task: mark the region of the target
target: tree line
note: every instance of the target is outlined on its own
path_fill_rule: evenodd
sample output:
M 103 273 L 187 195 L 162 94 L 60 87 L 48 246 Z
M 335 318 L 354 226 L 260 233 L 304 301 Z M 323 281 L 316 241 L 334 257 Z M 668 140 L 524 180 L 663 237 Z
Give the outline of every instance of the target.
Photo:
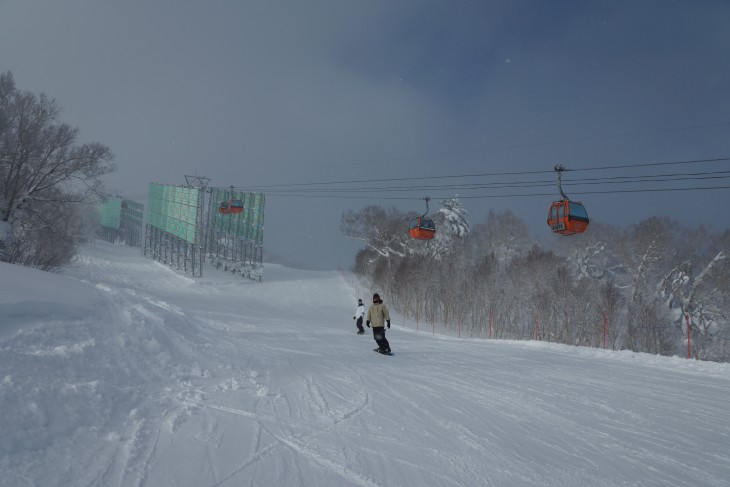
M 360 211 L 345 211 L 340 224 L 344 236 L 363 241 L 363 247 L 356 256 L 354 271 L 371 282 L 372 288 L 381 290 L 392 306 L 411 317 L 419 316 L 422 322 L 436 321 L 451 329 L 461 325 L 462 333 L 505 339 L 536 339 L 578 346 L 603 347 L 605 337 L 606 347 L 665 355 L 687 356 L 687 324 L 689 320 L 691 355 L 701 360 L 730 361 L 730 230 L 715 234 L 704 227 L 689 229 L 666 217 L 653 217 L 623 228 L 593 222 L 583 235 L 565 237 L 554 235 L 539 242 L 531 236 L 525 223 L 509 211 L 487 213 L 485 222 L 470 226 L 458 198 L 445 201 L 434 217 L 438 237 L 426 242 L 408 238 L 407 223 L 415 214 L 372 205 Z
M 60 120 L 61 109 L 54 99 L 17 89 L 12 72 L 0 73 L 0 261 L 21 264 L 45 270 L 57 269 L 68 263 L 75 254 L 78 243 L 87 237 L 93 218 L 89 204 L 95 196 L 101 196 L 101 177 L 115 169 L 112 163 L 113 156 L 109 148 L 99 143 L 78 143 L 79 130 Z

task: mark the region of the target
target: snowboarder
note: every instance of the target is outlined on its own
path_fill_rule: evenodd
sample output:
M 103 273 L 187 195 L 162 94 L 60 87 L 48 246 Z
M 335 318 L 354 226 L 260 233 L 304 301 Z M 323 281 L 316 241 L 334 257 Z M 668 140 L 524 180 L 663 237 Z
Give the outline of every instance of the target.
M 364 334 L 364 329 L 362 325 L 365 312 L 364 306 L 362 300 L 363 299 L 358 299 L 358 303 L 355 315 L 352 319 L 356 320 L 356 325 L 358 329 L 357 334 L 360 335 Z
M 390 329 L 390 320 L 389 311 L 380 298 L 379 294 L 373 294 L 373 303 L 370 307 L 367 315 L 366 326 L 371 327 L 372 324 L 373 335 L 378 347 L 375 351 L 384 354 L 391 354 L 389 343 L 385 337 L 385 331 L 384 326 L 387 322 L 387 328 Z

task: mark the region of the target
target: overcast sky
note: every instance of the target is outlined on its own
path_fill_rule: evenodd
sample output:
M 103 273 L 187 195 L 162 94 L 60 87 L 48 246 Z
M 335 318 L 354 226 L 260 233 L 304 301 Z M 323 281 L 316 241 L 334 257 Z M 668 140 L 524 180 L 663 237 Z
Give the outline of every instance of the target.
M 324 0 L 311 1 L 0 0 L 0 72 L 12 71 L 18 88 L 51 96 L 65 109 L 61 119 L 81 129 L 81 142 L 100 142 L 113 149 L 118 170 L 106 179 L 108 188 L 144 203 L 149 181 L 183 185 L 185 173 L 209 177 L 213 186 L 249 187 L 339 181 L 368 181 L 324 187 L 353 190 L 507 180 L 501 176 L 405 181 L 401 178 L 551 170 L 558 163 L 573 169 L 730 157 L 730 2 L 723 0 L 534 1 Z M 527 222 L 536 235 L 550 234 L 544 220 L 551 201 L 559 196 L 555 186 L 513 189 L 504 194 L 556 193 L 493 199 L 494 191 L 431 188 L 362 194 L 363 198 L 308 198 L 268 193 L 264 243 L 266 250 L 319 268 L 350 267 L 359 244 L 343 238 L 339 227 L 341 212 L 374 204 L 423 211 L 423 195 L 431 195 L 434 210 L 438 201 L 459 192 L 474 224 L 483 222 L 488 211 L 510 209 Z M 678 192 L 610 193 L 620 185 L 606 183 L 572 187 L 594 221 L 625 225 L 656 215 L 672 217 L 687 225 L 706 223 L 721 231 L 730 227 L 730 189 Z M 729 171 L 730 161 L 657 167 L 643 171 L 650 174 Z M 730 186 L 728 178 L 626 186 L 621 189 L 714 186 Z M 627 167 L 582 174 L 579 177 L 622 177 L 640 174 Z M 553 174 L 512 176 L 513 181 L 554 180 Z

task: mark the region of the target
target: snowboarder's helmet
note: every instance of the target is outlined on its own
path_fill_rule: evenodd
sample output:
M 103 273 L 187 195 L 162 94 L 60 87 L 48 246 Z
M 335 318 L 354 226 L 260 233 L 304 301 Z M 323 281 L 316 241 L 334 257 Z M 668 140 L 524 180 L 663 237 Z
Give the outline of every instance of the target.
M 358 299 L 358 304 L 362 304 L 362 299 Z

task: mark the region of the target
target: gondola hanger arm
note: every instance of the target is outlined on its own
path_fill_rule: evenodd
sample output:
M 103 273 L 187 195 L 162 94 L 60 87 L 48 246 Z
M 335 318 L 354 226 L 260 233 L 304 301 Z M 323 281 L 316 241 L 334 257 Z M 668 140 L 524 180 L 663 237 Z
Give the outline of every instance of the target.
M 561 180 L 562 172 L 566 170 L 563 165 L 559 164 L 557 164 L 554 168 L 557 174 L 557 182 L 559 191 L 565 200 L 570 200 L 564 192 L 562 188 Z

